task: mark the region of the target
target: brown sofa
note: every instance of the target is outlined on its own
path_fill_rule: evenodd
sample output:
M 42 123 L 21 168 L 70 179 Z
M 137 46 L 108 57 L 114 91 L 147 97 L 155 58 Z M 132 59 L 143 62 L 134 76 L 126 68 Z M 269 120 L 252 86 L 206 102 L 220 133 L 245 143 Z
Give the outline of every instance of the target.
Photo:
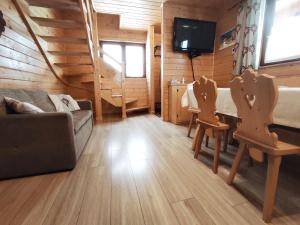
M 92 105 L 90 101 L 78 101 L 81 110 L 70 113 L 57 113 L 54 106 L 49 98 L 47 93 L 43 91 L 33 91 L 10 89 L 0 89 L 0 179 L 1 179 L 40 174 L 73 169 L 76 163 L 84 149 L 93 129 L 93 124 Z M 46 113 L 36 114 L 15 114 L 7 108 L 3 98 L 5 96 L 32 103 L 42 109 Z

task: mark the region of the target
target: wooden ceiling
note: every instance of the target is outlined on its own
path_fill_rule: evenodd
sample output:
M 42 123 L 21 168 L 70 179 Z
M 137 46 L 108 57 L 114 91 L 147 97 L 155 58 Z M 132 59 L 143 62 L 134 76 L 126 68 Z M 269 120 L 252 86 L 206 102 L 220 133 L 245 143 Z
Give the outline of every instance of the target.
M 120 15 L 120 28 L 128 29 L 143 30 L 147 30 L 148 25 L 155 25 L 161 23 L 161 6 L 163 2 L 173 2 L 179 4 L 197 7 L 203 7 L 220 8 L 225 7 L 227 3 L 230 8 L 233 3 L 238 0 L 93 0 L 93 4 L 97 12 L 103 13 Z

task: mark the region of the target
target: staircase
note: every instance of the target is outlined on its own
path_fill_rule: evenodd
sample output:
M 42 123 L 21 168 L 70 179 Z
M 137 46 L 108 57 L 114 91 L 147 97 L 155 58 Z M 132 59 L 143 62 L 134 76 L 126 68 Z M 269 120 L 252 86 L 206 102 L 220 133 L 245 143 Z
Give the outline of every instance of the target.
M 100 49 L 99 45 L 96 13 L 93 11 L 90 0 L 13 0 L 13 1 L 27 28 L 40 50 L 53 74 L 62 82 L 70 87 L 84 89 L 93 93 L 95 99 L 96 119 L 102 120 L 102 114 L 101 99 L 103 99 L 115 107 L 122 108 L 122 117 L 126 119 L 126 105 L 138 100 L 125 97 L 125 88 L 124 65 L 119 62 L 123 69 L 121 73 L 115 70 L 103 61 L 103 54 L 115 60 Z M 103 66 L 108 67 L 114 73 L 107 73 L 101 67 Z M 90 87 L 93 85 L 94 89 Z
M 101 96 L 105 101 L 109 103 L 115 107 L 122 108 L 122 117 L 125 118 L 128 111 L 128 105 L 137 101 L 139 99 L 133 98 L 129 98 L 125 96 L 126 91 L 125 90 L 125 73 L 124 68 L 125 68 L 123 63 L 118 61 L 111 56 L 107 53 L 102 50 L 101 49 L 100 60 L 100 65 L 101 71 L 100 69 L 101 79 Z M 122 71 L 120 72 L 105 62 L 103 58 L 105 56 L 109 58 L 122 67 Z

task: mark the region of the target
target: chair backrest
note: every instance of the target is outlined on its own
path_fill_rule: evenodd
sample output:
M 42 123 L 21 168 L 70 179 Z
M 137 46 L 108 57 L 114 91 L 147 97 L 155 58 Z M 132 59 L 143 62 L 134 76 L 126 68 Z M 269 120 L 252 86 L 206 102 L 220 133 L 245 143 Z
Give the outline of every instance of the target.
M 200 120 L 216 125 L 220 124 L 219 123 L 219 119 L 216 115 L 216 108 L 217 90 L 217 86 L 215 81 L 206 78 L 206 77 L 202 76 L 199 81 L 194 82 L 193 87 L 194 94 L 198 103 L 198 106 L 200 110 L 200 112 L 198 115 L 199 120 Z
M 259 75 L 252 70 L 246 70 L 241 77 L 236 77 L 231 82 L 231 94 L 234 102 L 237 108 L 238 115 L 241 120 L 237 127 L 236 133 L 254 141 L 271 146 L 276 146 L 278 139 L 276 133 L 270 133 L 268 126 L 273 123 L 273 111 L 276 105 L 278 96 L 278 89 L 274 82 L 274 77 L 267 75 Z

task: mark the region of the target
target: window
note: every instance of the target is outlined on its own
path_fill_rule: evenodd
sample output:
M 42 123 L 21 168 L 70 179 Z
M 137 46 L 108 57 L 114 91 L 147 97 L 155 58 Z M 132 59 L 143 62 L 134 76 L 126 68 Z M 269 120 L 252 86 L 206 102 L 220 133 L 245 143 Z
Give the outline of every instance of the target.
M 144 68 L 145 66 L 144 61 L 145 63 L 144 55 L 145 57 L 144 48 L 142 45 L 126 45 L 125 50 L 126 54 L 126 76 L 129 77 L 144 77 L 145 75 Z
M 104 51 L 105 52 L 109 54 L 109 55 L 115 59 L 120 62 L 122 62 L 122 47 L 120 44 L 112 43 L 104 43 L 102 47 Z M 106 55 L 103 55 L 103 60 L 114 68 L 118 71 L 121 72 L 122 70 L 122 66 Z
M 300 0 L 268 0 L 267 2 L 265 26 L 263 46 L 262 56 L 262 60 L 261 64 L 264 65 L 272 64 L 291 61 L 298 60 L 300 59 L 300 17 Z
M 122 43 L 114 42 L 102 42 L 101 45 L 104 51 L 114 58 L 115 59 L 120 62 L 124 61 L 125 63 L 125 76 L 128 78 L 141 78 L 145 77 L 145 45 L 143 44 Z M 122 68 L 120 65 L 110 58 L 104 55 L 103 58 L 105 62 L 109 64 L 117 70 L 121 72 Z

